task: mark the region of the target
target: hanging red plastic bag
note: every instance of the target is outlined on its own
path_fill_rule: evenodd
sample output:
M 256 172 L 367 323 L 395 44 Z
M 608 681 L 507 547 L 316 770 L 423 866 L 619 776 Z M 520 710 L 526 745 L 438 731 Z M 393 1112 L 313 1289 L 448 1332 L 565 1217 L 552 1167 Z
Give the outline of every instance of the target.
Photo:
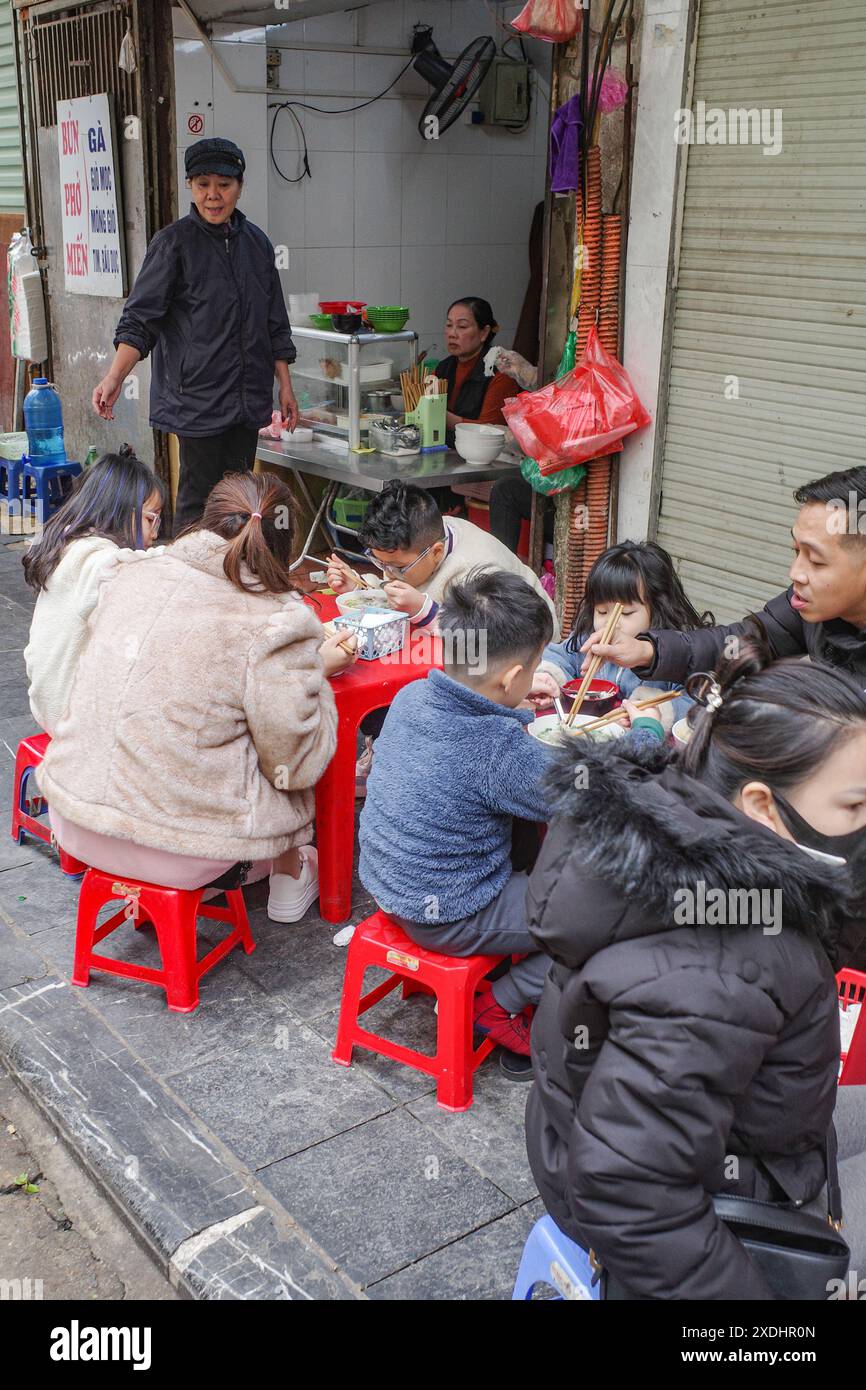
M 578 0 L 530 0 L 514 20 L 510 21 L 511 27 L 522 33 L 550 42 L 564 42 L 574 38 L 581 28 L 582 18 L 582 9 L 578 7 Z
M 572 371 L 537 392 L 525 392 L 502 403 L 503 415 L 520 448 L 538 462 L 541 473 L 545 475 L 621 450 L 623 438 L 650 422 L 650 416 L 639 401 L 629 377 L 622 365 L 601 346 L 596 330 L 592 327 L 582 356 Z

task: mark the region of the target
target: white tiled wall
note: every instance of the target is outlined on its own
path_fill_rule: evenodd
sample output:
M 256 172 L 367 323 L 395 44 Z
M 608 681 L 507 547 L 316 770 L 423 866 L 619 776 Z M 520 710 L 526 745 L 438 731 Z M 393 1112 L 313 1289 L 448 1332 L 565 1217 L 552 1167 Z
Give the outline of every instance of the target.
M 499 342 L 511 344 L 528 278 L 528 236 L 534 208 L 543 196 L 547 125 L 546 95 L 536 87 L 531 124 L 523 134 L 456 123 L 439 141 L 425 141 L 416 127 L 431 89 L 411 68 L 388 97 L 353 113 L 328 114 L 297 108 L 307 139 L 312 178 L 289 185 L 276 172 L 267 150 L 273 97 L 232 95 L 200 45 L 190 41 L 181 16 L 175 28 L 180 147 L 191 142 L 182 124 L 193 92 L 214 103 L 208 133 L 227 135 L 243 147 L 248 167 L 242 207 L 278 244 L 289 248 L 290 267 L 282 273 L 285 292 L 316 290 L 322 298 L 360 297 L 370 303 L 401 303 L 411 307 L 410 325 L 436 356 L 441 353 L 446 306 L 459 294 L 478 294 L 489 299 L 503 329 Z M 432 24 L 434 40 L 445 58 L 454 58 L 473 37 L 494 33 L 494 22 L 484 0 L 380 0 L 348 14 L 342 12 L 268 29 L 266 43 L 273 47 L 298 42 L 408 48 L 414 23 Z M 318 107 L 348 107 L 380 92 L 397 76 L 407 59 L 395 56 L 283 50 L 279 87 Z M 215 33 L 225 65 L 246 85 L 265 84 L 265 34 L 217 26 Z M 297 126 L 285 111 L 276 120 L 273 155 L 286 176 L 295 177 L 301 169 Z M 537 44 L 532 55 L 549 56 L 546 47 Z M 517 13 L 517 2 L 503 13 Z

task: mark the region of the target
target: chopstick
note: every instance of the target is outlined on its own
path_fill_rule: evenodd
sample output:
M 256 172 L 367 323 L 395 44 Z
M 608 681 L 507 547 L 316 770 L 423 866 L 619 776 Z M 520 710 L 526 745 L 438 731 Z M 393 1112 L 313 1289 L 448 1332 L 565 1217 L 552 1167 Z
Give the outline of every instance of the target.
M 404 406 L 407 413 L 416 410 L 421 398 L 424 393 L 427 380 L 434 374 L 425 370 L 422 366 L 422 359 L 412 368 L 401 372 L 400 381 L 403 397 Z M 439 378 L 437 390 L 439 395 L 447 393 L 448 385 L 446 378 Z
M 332 622 L 323 622 L 322 627 L 327 636 L 332 637 L 338 635 Z M 340 640 L 338 644 L 344 651 L 351 655 L 355 655 L 356 649 L 349 646 L 346 641 Z
M 573 704 L 566 720 L 566 726 L 570 727 L 582 704 L 589 686 L 604 659 L 602 656 L 593 656 L 582 680 Z M 605 645 L 609 643 L 622 615 L 623 604 L 618 602 L 614 606 L 604 630 L 600 644 Z
M 623 712 L 620 706 L 595 720 L 580 726 L 571 731 L 576 735 L 590 733 L 596 730 L 613 724 L 623 717 Z M 669 702 L 678 698 L 684 693 L 681 689 L 661 694 L 656 698 L 646 699 L 635 703 L 635 708 L 639 710 L 646 709 Z

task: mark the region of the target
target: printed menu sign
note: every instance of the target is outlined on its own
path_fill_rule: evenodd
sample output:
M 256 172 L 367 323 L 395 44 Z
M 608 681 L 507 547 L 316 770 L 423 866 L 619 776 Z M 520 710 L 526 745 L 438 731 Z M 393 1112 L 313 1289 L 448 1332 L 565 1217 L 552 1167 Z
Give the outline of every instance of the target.
M 59 170 L 65 286 L 67 292 L 109 297 L 124 297 L 124 275 L 117 175 L 114 153 L 111 112 L 107 93 L 56 102 L 59 155 Z

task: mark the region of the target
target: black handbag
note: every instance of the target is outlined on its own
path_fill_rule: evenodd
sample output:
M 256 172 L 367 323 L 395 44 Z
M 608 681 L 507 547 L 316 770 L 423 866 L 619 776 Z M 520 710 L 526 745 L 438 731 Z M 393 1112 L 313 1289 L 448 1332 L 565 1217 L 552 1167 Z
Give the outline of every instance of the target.
M 831 1127 L 826 1146 L 828 1216 L 825 1220 L 790 1203 L 777 1203 L 746 1197 L 714 1195 L 712 1200 L 716 1214 L 740 1241 L 779 1301 L 823 1301 L 828 1299 L 831 1280 L 845 1280 L 850 1262 L 850 1250 L 841 1233 L 842 1217 L 841 1192 L 839 1184 L 835 1132 Z M 634 1301 L 634 1296 L 616 1279 L 603 1270 L 601 1296 L 606 1299 Z

